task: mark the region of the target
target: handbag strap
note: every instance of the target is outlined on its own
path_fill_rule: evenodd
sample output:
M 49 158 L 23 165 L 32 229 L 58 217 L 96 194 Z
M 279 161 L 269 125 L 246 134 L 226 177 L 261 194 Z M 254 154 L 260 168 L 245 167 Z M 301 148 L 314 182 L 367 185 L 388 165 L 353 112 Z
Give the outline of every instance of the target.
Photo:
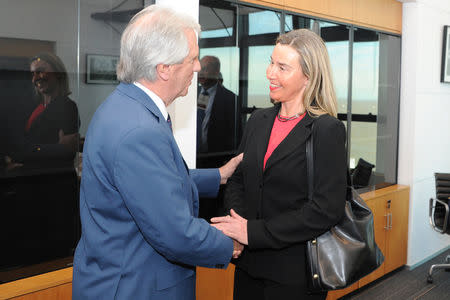
M 314 123 L 312 123 L 311 128 L 311 132 L 310 136 L 306 141 L 306 153 L 307 167 L 308 189 L 308 200 L 312 201 L 313 197 L 314 179 L 314 163 L 313 142 L 313 133 Z M 348 167 L 347 168 L 347 187 L 351 187 L 353 186 L 350 174 Z
M 313 153 L 313 127 L 314 123 L 312 123 L 311 128 L 311 133 L 309 138 L 307 139 L 306 144 L 306 152 L 307 168 L 308 188 L 308 199 L 312 202 L 313 196 L 314 179 L 313 172 L 314 168 Z

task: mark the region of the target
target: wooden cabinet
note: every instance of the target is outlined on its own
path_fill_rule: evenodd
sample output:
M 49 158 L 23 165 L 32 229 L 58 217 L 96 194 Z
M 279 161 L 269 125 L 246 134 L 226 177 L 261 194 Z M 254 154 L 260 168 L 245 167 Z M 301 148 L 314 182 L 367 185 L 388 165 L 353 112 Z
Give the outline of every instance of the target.
M 385 274 L 384 268 L 387 257 L 386 256 L 386 236 L 389 220 L 388 214 L 386 210 L 387 203 L 391 201 L 391 196 L 380 196 L 382 197 L 366 200 L 366 204 L 370 207 L 374 215 L 374 227 L 375 239 L 378 246 L 384 255 L 385 257 L 385 262 L 376 270 L 370 274 L 360 280 L 360 287 L 361 287 L 382 276 Z
M 409 189 L 406 189 L 393 194 L 393 199 L 386 211 L 389 215 L 389 228 L 386 232 L 385 273 L 388 273 L 406 264 L 407 260 L 407 245 L 408 239 L 407 235 L 408 229 L 409 201 Z
M 379 268 L 356 283 L 347 289 L 330 292 L 326 300 L 332 300 L 337 299 L 371 282 L 396 269 L 406 264 L 407 254 L 408 215 L 409 213 L 409 188 L 406 186 L 396 185 L 360 195 L 371 209 L 374 215 L 374 230 L 376 243 L 385 256 L 385 261 Z
M 379 196 L 372 197 L 372 194 L 362 194 L 363 198 L 374 213 L 375 233 L 376 242 L 385 256 L 385 262 L 379 269 L 373 272 L 377 274 L 369 274 L 367 278 L 363 278 L 361 286 L 406 264 L 407 254 L 407 239 L 408 225 L 409 203 L 409 188 L 402 186 L 396 186 L 395 190 L 391 187 L 380 190 L 381 192 Z M 386 189 L 385 194 L 381 191 Z
M 226 270 L 214 269 L 199 267 L 197 267 L 196 288 L 196 299 L 199 300 L 215 299 L 216 300 L 233 300 L 234 275 L 235 267 L 233 264 L 229 264 Z

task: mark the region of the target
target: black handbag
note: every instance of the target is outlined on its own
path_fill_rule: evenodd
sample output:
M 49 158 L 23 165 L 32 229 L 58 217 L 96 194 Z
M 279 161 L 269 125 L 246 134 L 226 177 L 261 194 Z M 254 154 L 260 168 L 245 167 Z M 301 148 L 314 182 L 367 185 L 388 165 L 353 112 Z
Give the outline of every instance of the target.
M 341 220 L 328 231 L 319 236 L 313 240 L 307 242 L 307 262 L 310 292 L 322 292 L 331 290 L 342 289 L 349 286 L 378 268 L 384 262 L 384 256 L 378 247 L 375 242 L 373 213 L 354 189 L 351 183 L 349 172 L 347 172 L 347 188 L 345 213 Z M 312 136 L 306 141 L 307 172 L 308 180 L 308 197 L 311 202 L 313 195 L 313 174 L 314 170 L 313 165 L 313 143 Z

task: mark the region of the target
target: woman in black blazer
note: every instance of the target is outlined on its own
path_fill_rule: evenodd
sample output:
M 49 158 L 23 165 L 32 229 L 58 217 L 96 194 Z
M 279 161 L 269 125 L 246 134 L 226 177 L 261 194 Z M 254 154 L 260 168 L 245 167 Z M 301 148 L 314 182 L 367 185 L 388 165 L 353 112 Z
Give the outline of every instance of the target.
M 325 299 L 327 294 L 309 294 L 307 289 L 305 245 L 307 241 L 316 237 L 338 222 L 344 212 L 346 187 L 346 136 L 344 124 L 336 119 L 337 107 L 327 50 L 321 38 L 311 31 L 302 28 L 282 35 L 277 40 L 266 75 L 270 83 L 270 97 L 276 103 L 273 107 L 256 111 L 248 121 L 239 150 L 244 153 L 244 159 L 228 182 L 224 203 L 232 215 L 212 219 L 214 226 L 245 246 L 241 256 L 236 261 L 234 299 Z M 313 201 L 308 201 L 308 194 L 305 143 L 312 134 L 314 138 L 314 182 Z

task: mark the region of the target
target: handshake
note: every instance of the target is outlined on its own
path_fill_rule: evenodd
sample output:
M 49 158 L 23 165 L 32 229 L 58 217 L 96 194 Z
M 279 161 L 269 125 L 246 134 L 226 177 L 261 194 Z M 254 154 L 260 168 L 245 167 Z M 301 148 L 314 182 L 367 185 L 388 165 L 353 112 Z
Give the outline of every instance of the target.
M 238 258 L 241 254 L 244 249 L 244 245 L 248 245 L 247 224 L 247 219 L 243 218 L 239 215 L 231 208 L 229 215 L 222 217 L 215 217 L 211 219 L 211 225 L 224 233 L 224 234 L 233 239 L 234 248 L 233 253 L 233 258 Z

